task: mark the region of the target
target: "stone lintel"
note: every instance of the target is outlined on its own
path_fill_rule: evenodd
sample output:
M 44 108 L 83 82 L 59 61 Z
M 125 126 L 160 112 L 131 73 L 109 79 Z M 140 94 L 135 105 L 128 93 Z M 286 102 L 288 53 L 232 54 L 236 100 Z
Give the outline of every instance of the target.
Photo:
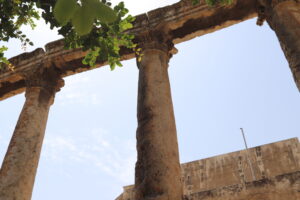
M 199 5 L 195 6 L 186 0 L 183 0 L 175 4 L 153 10 L 141 15 L 136 16 L 136 20 L 134 24 L 134 28 L 128 31 L 137 37 L 145 31 L 145 29 L 152 30 L 162 29 L 170 35 L 170 40 L 175 44 L 183 42 L 205 34 L 210 33 L 235 24 L 257 16 L 256 11 L 256 0 L 235 0 L 234 4 L 227 6 L 220 6 L 213 7 L 207 6 L 202 0 Z M 24 91 L 24 84 L 21 84 L 24 79 L 17 74 L 24 69 L 31 70 L 37 63 L 46 62 L 51 62 L 61 69 L 63 77 L 93 69 L 91 67 L 83 65 L 81 61 L 86 54 L 80 49 L 74 49 L 70 50 L 64 49 L 63 39 L 48 43 L 45 47 L 45 51 L 40 48 L 30 53 L 25 53 L 14 57 L 10 60 L 15 67 L 15 71 L 3 70 L 0 74 L 0 101 L 20 93 Z M 134 52 L 125 48 L 121 48 L 121 60 L 127 60 L 135 57 Z M 106 65 L 107 61 L 102 61 L 97 63 L 96 67 L 100 67 Z

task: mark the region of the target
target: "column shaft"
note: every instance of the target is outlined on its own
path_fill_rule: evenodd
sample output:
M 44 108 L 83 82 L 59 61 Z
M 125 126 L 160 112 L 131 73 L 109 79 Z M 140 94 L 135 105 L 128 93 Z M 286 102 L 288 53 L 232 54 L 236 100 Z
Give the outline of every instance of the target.
M 169 55 L 168 51 L 153 47 L 145 47 L 142 59 L 139 65 L 139 77 L 138 100 L 138 116 L 137 143 L 138 159 L 136 165 L 135 183 L 136 189 L 136 200 L 182 200 L 181 170 L 180 168 L 176 128 L 172 102 L 170 86 L 168 75 L 168 69 Z
M 300 2 L 293 0 L 288 0 L 284 1 L 280 0 L 273 0 L 273 3 L 266 8 L 266 19 L 270 26 L 275 32 L 280 42 L 281 46 L 288 61 L 295 81 L 300 91 Z
M 30 200 L 31 198 L 34 182 L 38 164 L 43 140 L 48 116 L 50 106 L 53 102 L 54 95 L 55 93 L 54 88 L 50 89 L 49 88 L 45 89 L 51 83 L 47 83 L 48 85 L 44 87 L 42 86 L 27 86 L 25 95 L 26 99 L 11 140 L 0 171 L 0 200 Z M 37 77 L 33 77 L 33 81 Z M 45 77 L 39 77 L 42 79 Z

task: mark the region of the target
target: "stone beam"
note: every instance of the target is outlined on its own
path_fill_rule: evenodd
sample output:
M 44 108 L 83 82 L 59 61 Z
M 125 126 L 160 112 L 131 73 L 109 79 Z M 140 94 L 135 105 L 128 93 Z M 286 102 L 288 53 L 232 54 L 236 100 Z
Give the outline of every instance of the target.
M 167 32 L 172 42 L 176 44 L 192 39 L 196 37 L 216 31 L 254 17 L 256 16 L 256 0 L 235 0 L 233 4 L 229 6 L 221 6 L 212 7 L 208 6 L 203 2 L 196 6 L 191 4 L 191 0 L 183 0 L 172 5 L 156 9 L 144 14 L 136 16 L 134 28 L 128 31 L 138 37 L 146 31 L 160 31 Z M 85 54 L 81 49 L 65 50 L 63 40 L 59 40 L 47 44 L 44 50 L 40 48 L 32 52 L 19 55 L 9 59 L 15 67 L 15 71 L 7 71 L 9 70 L 0 71 L 0 101 L 25 91 L 25 83 L 23 78 L 17 74 L 24 69 L 29 70 L 34 67 L 37 63 L 51 63 L 62 71 L 64 77 L 92 69 L 90 67 L 83 65 L 81 61 Z M 135 57 L 133 52 L 125 48 L 121 50 L 122 60 L 127 60 Z M 97 63 L 97 67 L 105 66 L 108 62 L 105 61 Z

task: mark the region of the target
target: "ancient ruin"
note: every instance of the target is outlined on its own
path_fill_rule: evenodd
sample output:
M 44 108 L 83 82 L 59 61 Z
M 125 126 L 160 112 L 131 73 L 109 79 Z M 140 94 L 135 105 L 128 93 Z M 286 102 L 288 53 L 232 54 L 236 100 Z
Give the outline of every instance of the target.
M 249 151 L 243 150 L 187 163 L 181 164 L 181 172 L 183 183 L 183 192 L 186 200 L 239 200 L 243 199 L 250 200 L 280 200 L 291 199 L 295 200 L 300 198 L 300 144 L 297 138 L 286 140 L 270 144 L 259 146 L 249 149 Z M 134 185 L 124 187 L 124 192 L 115 200 L 134 200 Z M 253 177 L 250 168 L 250 163 L 254 172 Z M 249 163 L 247 158 L 248 154 L 251 162 Z
M 276 33 L 289 64 L 296 83 L 300 90 L 300 2 L 296 0 L 236 0 L 230 5 L 220 5 L 213 7 L 206 5 L 203 1 L 198 5 L 192 5 L 191 0 L 183 0 L 175 4 L 154 10 L 138 16 L 131 33 L 135 34 L 137 43 L 142 47 L 143 59 L 139 64 L 138 117 L 137 142 L 138 160 L 136 165 L 135 200 L 179 200 L 184 198 L 184 194 L 191 190 L 193 193 L 190 199 L 202 199 L 203 192 L 186 188 L 188 180 L 183 184 L 181 177 L 176 131 L 170 87 L 168 76 L 168 61 L 176 51 L 174 45 L 258 16 L 258 25 L 265 20 Z M 64 49 L 63 41 L 59 40 L 47 44 L 44 51 L 41 47 L 30 53 L 25 53 L 9 59 L 15 67 L 15 71 L 5 70 L 0 71 L 0 101 L 25 91 L 26 100 L 0 171 L 0 200 L 30 200 L 45 130 L 49 109 L 54 100 L 55 93 L 63 86 L 63 78 L 92 68 L 83 65 L 81 61 L 85 54 L 81 49 L 68 50 Z M 260 185 L 262 193 L 279 188 L 285 187 L 287 182 L 291 183 L 291 188 L 299 186 L 299 173 L 283 175 L 293 171 L 287 165 L 288 171 L 263 175 L 268 178 L 251 182 L 233 182 L 234 186 L 227 187 L 230 183 L 214 186 L 215 190 L 211 192 L 212 187 L 208 187 L 209 199 L 213 199 L 215 194 L 222 194 L 226 195 L 226 191 L 232 191 L 241 190 L 241 196 L 244 188 L 250 189 Z M 135 58 L 134 53 L 127 49 L 122 49 L 122 60 Z M 298 198 L 299 196 L 284 197 L 274 192 L 272 199 L 280 200 Z M 237 199 L 251 199 L 270 198 L 260 195 L 251 197 L 246 196 Z M 97 68 L 106 65 L 106 61 L 97 63 Z M 296 168 L 294 172 L 299 170 L 299 159 Z M 247 172 L 239 171 L 240 177 Z M 161 140 L 168 141 L 162 144 Z M 263 169 L 259 168 L 261 174 Z M 296 186 L 293 182 L 297 182 Z

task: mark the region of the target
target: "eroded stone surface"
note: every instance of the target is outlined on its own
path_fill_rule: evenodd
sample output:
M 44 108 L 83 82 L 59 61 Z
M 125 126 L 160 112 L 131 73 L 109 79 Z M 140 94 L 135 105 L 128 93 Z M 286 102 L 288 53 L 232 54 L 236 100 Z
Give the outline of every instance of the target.
M 300 194 L 299 190 L 300 186 L 300 171 L 299 171 L 288 174 L 285 174 L 270 178 L 267 178 L 256 181 L 251 182 L 247 182 L 244 184 L 239 184 L 200 192 L 191 194 L 185 199 L 190 200 L 296 200 L 300 199 Z
M 42 143 L 44 136 L 49 109 L 53 101 L 55 93 L 63 84 L 63 82 L 60 78 L 59 73 L 52 68 L 37 67 L 36 70 L 28 72 L 24 72 L 23 76 L 25 76 L 26 84 L 26 100 L 22 110 L 10 143 L 1 168 L 0 171 L 0 200 L 30 200 L 34 183 L 35 177 L 40 155 Z
M 264 8 L 265 16 L 267 21 L 270 26 L 275 32 L 279 40 L 284 53 L 289 63 L 294 78 L 299 90 L 300 90 L 300 29 L 300 2 L 293 0 L 278 0 L 266 1 L 262 1 L 262 5 Z
M 142 46 L 144 56 L 140 63 L 138 63 L 139 69 L 138 109 L 137 148 L 138 155 L 135 172 L 136 199 L 143 200 L 181 200 L 183 195 L 180 168 L 178 147 L 176 129 L 168 72 L 169 52 L 170 48 L 166 45 L 161 44 L 157 41 L 152 42 L 148 42 Z

